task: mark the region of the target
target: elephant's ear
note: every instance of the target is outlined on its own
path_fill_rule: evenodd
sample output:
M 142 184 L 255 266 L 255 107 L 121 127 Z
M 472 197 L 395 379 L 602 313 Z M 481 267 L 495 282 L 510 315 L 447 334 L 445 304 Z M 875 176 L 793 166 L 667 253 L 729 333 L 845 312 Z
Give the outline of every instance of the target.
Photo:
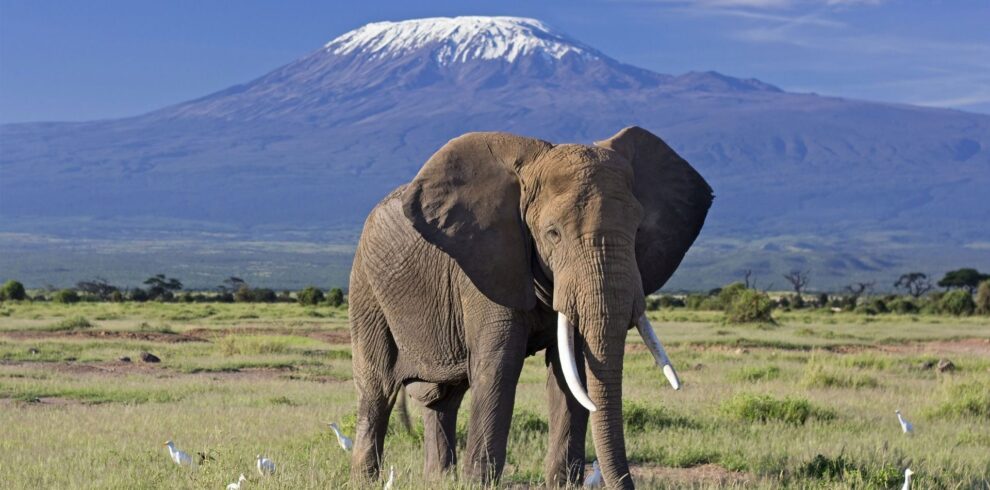
M 636 237 L 636 253 L 645 293 L 649 294 L 661 288 L 674 272 L 700 232 L 713 199 L 712 189 L 696 170 L 658 137 L 641 128 L 633 126 L 624 129 L 608 140 L 596 142 L 598 146 L 611 149 L 622 155 L 631 162 L 634 170 L 633 192 L 644 209 L 644 217 Z
M 550 143 L 503 133 L 469 133 L 450 141 L 430 158 L 403 193 L 403 213 L 423 237 L 453 258 L 481 293 L 496 303 L 513 308 L 530 309 L 536 305 L 531 264 L 531 238 L 524 224 L 520 210 L 521 184 L 517 171 L 551 147 Z

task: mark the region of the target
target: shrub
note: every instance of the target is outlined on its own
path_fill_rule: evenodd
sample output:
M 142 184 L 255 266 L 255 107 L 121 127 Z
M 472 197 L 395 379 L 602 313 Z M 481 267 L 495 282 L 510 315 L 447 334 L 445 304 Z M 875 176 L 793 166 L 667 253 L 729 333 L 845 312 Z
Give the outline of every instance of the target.
M 717 294 L 717 304 L 719 309 L 728 310 L 738 296 L 748 289 L 746 287 L 743 283 L 735 282 L 721 288 Z
M 767 294 L 762 292 L 750 289 L 744 289 L 735 295 L 732 302 L 726 311 L 726 320 L 731 323 L 773 323 L 772 313 L 773 304 Z
M 980 283 L 976 296 L 975 303 L 975 313 L 982 315 L 990 315 L 990 280 L 987 280 Z
M 770 380 L 778 378 L 781 372 L 778 366 L 771 365 L 769 366 L 750 366 L 744 367 L 735 372 L 730 375 L 731 378 L 740 381 L 744 381 L 753 382 Z
M 808 419 L 813 417 L 822 420 L 834 418 L 832 413 L 812 406 L 808 400 L 797 398 L 776 399 L 768 395 L 739 394 L 726 401 L 722 406 L 722 411 L 734 419 L 752 422 L 772 422 L 777 421 L 797 425 L 803 425 Z
M 148 301 L 149 297 L 148 293 L 144 289 L 140 288 L 135 288 L 129 292 L 129 300 L 136 302 L 144 302 Z
M 650 406 L 635 402 L 623 403 L 623 421 L 626 433 L 637 433 L 649 430 L 676 427 L 688 428 L 697 426 L 697 424 L 688 418 L 678 414 L 673 413 L 668 409 L 662 406 Z
M 660 306 L 666 308 L 684 307 L 686 305 L 682 299 L 672 296 L 662 296 L 659 298 Z
M 513 414 L 511 422 L 510 431 L 517 437 L 521 436 L 527 433 L 546 434 L 549 430 L 549 426 L 548 422 L 542 415 L 526 410 L 519 410 L 517 413 Z
M 90 328 L 94 326 L 87 318 L 80 316 L 76 316 L 64 319 L 55 324 L 49 326 L 44 330 L 53 331 L 63 331 Z
M 7 280 L 0 289 L 0 300 L 13 300 L 18 301 L 25 300 L 27 297 L 26 291 L 22 283 L 15 280 Z
M 887 306 L 891 312 L 902 314 L 911 314 L 916 313 L 920 310 L 917 304 L 909 298 L 903 297 L 896 297 L 888 302 Z
M 685 301 L 685 305 L 688 309 L 695 310 L 701 310 L 705 308 L 707 297 L 700 294 L 691 294 L 686 297 Z
M 937 417 L 950 417 L 969 416 L 981 418 L 990 421 L 990 384 L 975 382 L 950 386 L 946 393 L 945 400 L 935 410 L 933 415 Z
M 804 386 L 812 388 L 852 388 L 856 389 L 865 388 L 874 388 L 880 385 L 877 379 L 869 376 L 853 374 L 827 369 L 819 365 L 815 365 L 809 367 L 805 373 L 801 383 Z
M 948 314 L 958 316 L 971 315 L 974 311 L 976 306 L 970 293 L 963 289 L 956 289 L 948 292 L 943 295 L 938 304 L 938 308 L 940 313 Z
M 336 307 L 343 305 L 344 301 L 344 296 L 342 288 L 331 288 L 327 294 L 326 299 L 327 303 L 331 306 Z
M 277 302 L 277 295 L 275 291 L 271 289 L 265 288 L 257 288 L 252 291 L 253 301 L 258 302 L 268 303 L 272 303 Z
M 254 302 L 254 290 L 248 286 L 244 285 L 239 288 L 234 294 L 234 300 L 237 302 Z
M 76 291 L 69 289 L 63 289 L 56 292 L 52 297 L 52 301 L 57 303 L 68 304 L 77 303 L 80 301 L 80 297 Z
M 301 305 L 314 306 L 326 299 L 322 290 L 313 286 L 309 286 L 297 293 L 297 300 Z

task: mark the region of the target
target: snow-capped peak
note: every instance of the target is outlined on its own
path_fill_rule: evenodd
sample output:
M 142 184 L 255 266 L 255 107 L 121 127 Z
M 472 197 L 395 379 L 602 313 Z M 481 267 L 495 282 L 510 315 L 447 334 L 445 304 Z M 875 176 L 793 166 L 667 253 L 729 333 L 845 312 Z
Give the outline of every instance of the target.
M 325 45 L 325 49 L 333 54 L 344 55 L 359 53 L 375 58 L 395 57 L 424 48 L 433 48 L 432 54 L 440 65 L 477 59 L 487 60 L 500 59 L 512 62 L 521 56 L 539 54 L 559 59 L 568 54 L 574 54 L 584 58 L 598 58 L 599 54 L 593 49 L 568 38 L 535 19 L 511 17 L 497 17 L 464 16 L 449 18 L 443 17 L 419 19 L 396 22 L 382 22 L 372 23 L 344 34 Z

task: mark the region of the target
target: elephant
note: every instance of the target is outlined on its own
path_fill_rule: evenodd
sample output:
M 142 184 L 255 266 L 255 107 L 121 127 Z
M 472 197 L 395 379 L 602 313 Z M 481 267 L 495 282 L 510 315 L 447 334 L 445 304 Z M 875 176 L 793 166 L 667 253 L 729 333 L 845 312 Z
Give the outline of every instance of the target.
M 456 414 L 468 387 L 471 395 L 466 451 L 461 469 L 466 477 L 484 484 L 497 482 L 503 469 L 516 388 L 525 357 L 546 350 L 550 449 L 544 464 L 548 486 L 578 483 L 584 471 L 586 431 L 590 421 L 594 446 L 604 480 L 609 488 L 634 488 L 625 451 L 622 411 L 622 378 L 626 333 L 635 325 L 676 389 L 677 377 L 645 316 L 645 294 L 659 289 L 673 273 L 700 232 L 714 197 L 710 186 L 696 170 L 654 134 L 633 125 L 594 145 L 558 144 L 501 132 L 467 133 L 448 142 L 427 161 L 412 181 L 392 191 L 369 213 L 356 249 L 349 286 L 353 370 L 358 396 L 357 426 L 351 468 L 353 479 L 377 478 L 389 416 L 401 386 L 423 406 L 425 474 L 439 475 L 456 467 Z

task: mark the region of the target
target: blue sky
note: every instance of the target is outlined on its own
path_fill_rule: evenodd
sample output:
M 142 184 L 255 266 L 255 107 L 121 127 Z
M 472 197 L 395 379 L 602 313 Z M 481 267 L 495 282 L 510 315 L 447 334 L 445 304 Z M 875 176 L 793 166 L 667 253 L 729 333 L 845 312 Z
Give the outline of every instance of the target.
M 887 0 L 694 0 L 494 2 L 439 1 L 435 2 L 378 1 L 345 2 L 243 1 L 103 1 L 93 2 L 0 0 L 0 122 L 97 119 L 133 115 L 216 91 L 254 78 L 309 52 L 342 33 L 371 21 L 454 15 L 510 15 L 535 17 L 619 60 L 664 73 L 677 74 L 692 70 L 713 70 L 739 77 L 755 77 L 788 90 L 990 112 L 990 0 L 903 1 Z

